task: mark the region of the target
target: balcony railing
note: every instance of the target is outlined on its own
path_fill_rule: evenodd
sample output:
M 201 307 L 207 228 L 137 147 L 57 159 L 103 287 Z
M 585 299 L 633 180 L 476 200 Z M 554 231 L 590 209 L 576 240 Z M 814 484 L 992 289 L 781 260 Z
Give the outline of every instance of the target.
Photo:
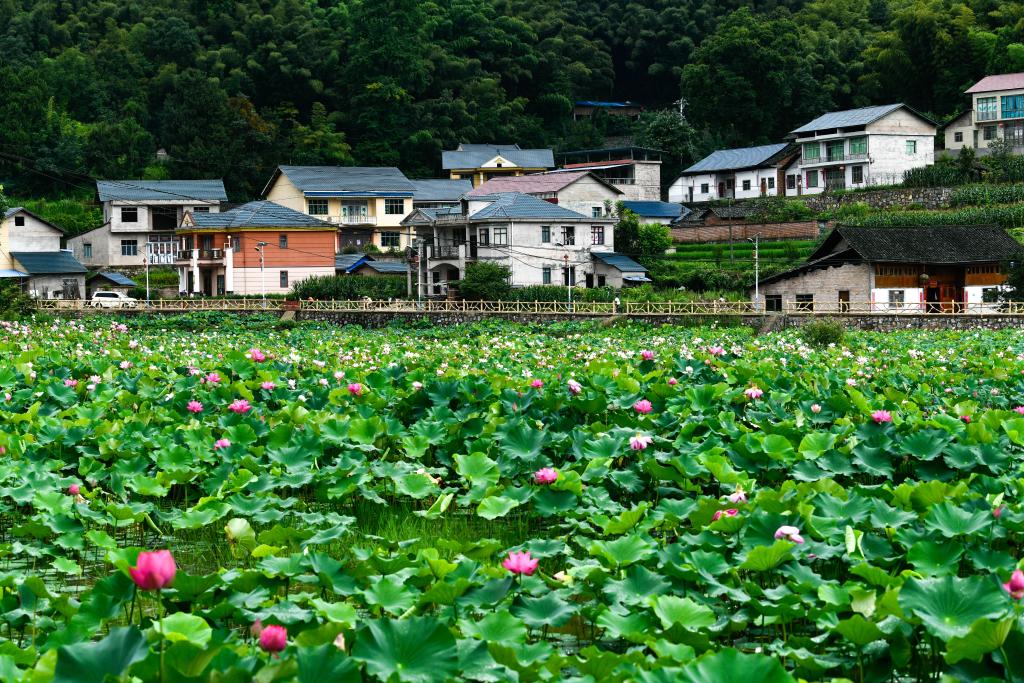
M 339 216 L 319 217 L 325 219 L 332 223 L 344 225 L 377 225 L 377 217 L 366 215 L 343 215 Z
M 149 265 L 170 265 L 174 263 L 175 259 L 175 253 L 164 252 L 162 253 L 149 254 Z
M 806 166 L 820 164 L 847 162 L 864 161 L 868 159 L 868 154 L 866 153 L 834 153 L 815 158 L 802 157 L 801 161 L 802 165 Z
M 224 250 L 220 249 L 199 249 L 197 256 L 199 261 L 221 260 L 224 255 Z M 179 250 L 174 258 L 178 261 L 191 261 L 195 250 Z

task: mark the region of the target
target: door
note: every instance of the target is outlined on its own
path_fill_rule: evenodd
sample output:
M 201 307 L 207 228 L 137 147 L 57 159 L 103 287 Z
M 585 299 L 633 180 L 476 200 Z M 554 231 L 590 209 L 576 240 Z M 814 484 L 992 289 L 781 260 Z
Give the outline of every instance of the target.
M 214 291 L 212 285 L 213 280 L 211 271 L 206 271 L 201 274 L 202 284 L 202 292 L 207 295 L 211 295 Z
M 928 313 L 937 313 L 940 309 L 940 295 L 938 286 L 930 286 L 926 288 L 925 296 L 927 305 L 926 309 Z
M 719 198 L 724 198 L 725 196 L 725 183 L 723 182 L 719 182 L 718 188 L 718 192 Z
M 342 216 L 345 222 L 351 222 L 355 223 L 360 222 L 367 218 L 368 214 L 368 208 L 366 202 L 357 202 L 347 201 L 342 203 Z
M 943 284 L 939 286 L 939 298 L 942 303 L 942 310 L 948 312 L 956 309 L 958 300 L 957 293 L 957 288 L 955 285 Z
M 845 313 L 850 311 L 850 294 L 849 290 L 840 290 L 838 294 L 839 313 Z
M 594 277 L 593 273 L 585 273 L 585 287 L 589 289 L 589 288 L 593 288 L 594 284 Z

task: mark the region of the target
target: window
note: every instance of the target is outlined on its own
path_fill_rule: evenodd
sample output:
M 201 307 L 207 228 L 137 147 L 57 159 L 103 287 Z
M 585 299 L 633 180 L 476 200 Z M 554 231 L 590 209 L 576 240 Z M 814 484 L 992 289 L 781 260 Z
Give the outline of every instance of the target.
M 605 287 L 606 285 L 606 275 L 600 274 L 597 277 L 597 287 Z
M 888 291 L 888 300 L 890 308 L 901 308 L 904 302 L 905 291 L 901 289 L 894 289 Z
M 906 154 L 916 154 L 917 150 L 917 140 L 906 140 Z
M 592 226 L 592 245 L 604 245 L 605 241 L 604 232 L 604 226 L 598 226 Z
M 996 126 L 992 125 L 984 126 L 983 132 L 983 136 L 984 140 L 989 141 L 996 139 Z
M 603 212 L 602 207 L 594 206 L 592 209 L 592 217 L 597 218 L 601 217 Z
M 820 158 L 820 143 L 814 142 L 816 143 L 807 143 L 803 145 L 803 157 L 805 161 L 818 161 Z
M 279 234 L 279 243 L 278 245 L 280 249 L 288 249 L 288 234 Z
M 807 172 L 806 188 L 814 188 L 818 187 L 818 171 L 812 170 Z
M 996 120 L 998 116 L 997 109 L 997 97 L 980 97 L 976 99 L 977 109 L 976 121 L 991 121 Z
M 220 296 L 225 295 L 225 275 L 219 273 L 216 277 L 216 294 Z
M 770 189 L 774 189 L 775 187 L 775 179 L 774 177 L 771 177 L 767 178 L 767 188 Z
M 833 141 L 826 143 L 826 157 L 827 161 L 840 161 L 844 160 L 845 156 L 844 152 L 845 144 L 843 140 Z
M 385 214 L 392 215 L 402 215 L 405 211 L 404 199 L 400 198 L 385 198 Z
M 389 232 L 381 232 L 381 246 L 388 248 L 396 248 L 400 247 L 400 239 L 401 235 L 400 232 Z
M 797 294 L 795 297 L 796 306 L 797 310 L 809 311 L 813 309 L 813 294 Z
M 796 181 L 797 177 L 796 174 L 789 174 L 786 178 L 786 187 L 791 190 L 796 189 Z
M 137 207 L 121 207 L 120 212 L 121 222 L 126 223 L 133 223 L 138 222 L 138 211 Z
M 137 240 L 121 240 L 121 256 L 138 256 L 138 249 Z
M 765 308 L 767 312 L 782 312 L 782 295 L 777 294 L 765 295 Z
M 852 184 L 862 184 L 864 181 L 864 166 L 853 166 L 851 170 Z
M 200 236 L 200 249 L 203 250 L 208 251 L 213 249 L 213 235 L 208 234 L 204 234 Z
M 283 270 L 279 272 L 279 284 L 280 288 L 285 289 L 289 288 L 289 280 L 288 271 Z
M 1002 119 L 1024 118 L 1024 95 L 1009 95 L 1001 97 Z
M 731 190 L 734 189 L 735 183 L 734 179 L 727 179 L 726 184 L 727 189 Z
M 743 191 L 750 191 L 751 187 L 751 181 L 748 179 L 746 179 L 742 181 L 742 185 Z
M 92 258 L 92 243 L 83 243 L 83 258 Z
M 484 246 L 489 244 L 489 228 L 480 228 L 478 231 L 478 241 L 479 245 Z
M 552 284 L 552 270 L 550 266 L 544 266 L 542 269 L 542 284 L 547 285 Z
M 551 230 L 550 226 L 541 226 L 541 243 L 551 243 Z
M 708 194 L 709 192 L 709 184 L 707 183 L 702 183 L 700 187 L 700 192 L 703 194 Z
M 15 217 L 15 223 L 14 223 L 16 227 L 21 227 L 25 225 L 25 217 L 20 215 Z
M 562 268 L 563 282 L 563 286 L 575 286 L 576 280 L 576 268 L 577 267 L 573 266 L 568 268 Z
M 954 141 L 960 143 L 964 142 L 963 141 L 963 131 L 959 131 L 954 133 Z
M 566 246 L 571 246 L 575 245 L 575 226 L 562 226 L 562 244 Z
M 850 156 L 865 156 L 867 153 L 867 137 L 865 136 L 851 138 L 849 143 L 850 147 Z
M 198 207 L 194 207 L 193 213 L 210 213 L 210 207 L 206 206 L 196 206 Z
M 307 211 L 309 215 L 328 215 L 328 199 L 309 199 L 307 202 Z
M 493 231 L 493 244 L 503 246 L 508 244 L 508 228 L 505 226 L 496 226 Z

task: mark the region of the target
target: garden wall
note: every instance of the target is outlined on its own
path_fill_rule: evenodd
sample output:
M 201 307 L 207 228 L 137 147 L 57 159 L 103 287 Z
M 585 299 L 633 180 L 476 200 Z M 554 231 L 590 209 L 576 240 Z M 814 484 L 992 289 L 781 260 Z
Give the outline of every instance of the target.
M 863 202 L 874 209 L 903 209 L 910 205 L 918 205 L 922 208 L 931 210 L 944 208 L 948 206 L 952 193 L 958 188 L 950 187 L 938 188 L 900 188 L 858 192 L 848 192 L 835 195 L 831 194 L 803 195 L 799 198 L 815 213 L 834 210 L 840 207 Z
M 717 242 L 740 241 L 759 235 L 761 240 L 798 239 L 816 240 L 823 229 L 819 221 L 799 221 L 797 222 L 765 223 L 754 224 L 737 222 L 731 226 L 721 224 L 690 227 L 675 227 L 670 229 L 673 243 L 704 243 Z M 824 230 L 828 230 L 830 226 L 826 225 Z

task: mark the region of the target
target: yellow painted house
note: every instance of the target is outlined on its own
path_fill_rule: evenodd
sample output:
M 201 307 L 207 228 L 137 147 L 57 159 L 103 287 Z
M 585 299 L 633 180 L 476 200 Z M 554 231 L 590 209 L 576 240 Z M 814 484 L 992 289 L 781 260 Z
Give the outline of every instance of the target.
M 475 187 L 492 178 L 507 176 L 515 176 L 546 171 L 555 168 L 553 153 L 551 149 L 522 149 L 516 144 L 507 145 L 495 144 L 470 144 L 462 143 L 454 150 L 442 151 L 442 166 L 451 179 L 470 179 Z
M 403 249 L 411 244 L 408 229 L 402 227 L 402 220 L 412 212 L 415 187 L 396 167 L 282 166 L 277 169 L 262 193 L 266 200 L 309 215 L 338 226 L 337 248 L 348 246 L 363 248 L 372 243 L 382 250 Z

